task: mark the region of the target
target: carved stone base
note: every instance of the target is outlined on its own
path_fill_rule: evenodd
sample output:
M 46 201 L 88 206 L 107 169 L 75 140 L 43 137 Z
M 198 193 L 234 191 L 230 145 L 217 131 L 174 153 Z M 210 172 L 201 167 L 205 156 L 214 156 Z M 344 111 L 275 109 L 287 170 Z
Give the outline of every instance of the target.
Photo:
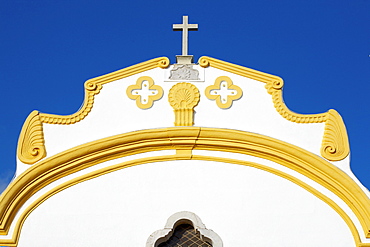
M 169 79 L 172 80 L 199 80 L 199 71 L 193 68 L 193 65 L 189 64 L 175 64 L 173 69 L 170 71 L 170 75 Z

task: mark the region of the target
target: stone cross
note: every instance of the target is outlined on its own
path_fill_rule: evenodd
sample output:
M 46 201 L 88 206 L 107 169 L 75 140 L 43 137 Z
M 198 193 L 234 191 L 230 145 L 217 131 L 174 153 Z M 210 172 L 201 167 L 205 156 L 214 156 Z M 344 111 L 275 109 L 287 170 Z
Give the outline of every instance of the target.
M 183 31 L 182 36 L 182 56 L 187 56 L 188 54 L 188 31 L 197 31 L 198 29 L 198 24 L 188 24 L 188 16 L 183 16 L 183 23 L 181 24 L 173 24 L 173 30 L 176 31 Z

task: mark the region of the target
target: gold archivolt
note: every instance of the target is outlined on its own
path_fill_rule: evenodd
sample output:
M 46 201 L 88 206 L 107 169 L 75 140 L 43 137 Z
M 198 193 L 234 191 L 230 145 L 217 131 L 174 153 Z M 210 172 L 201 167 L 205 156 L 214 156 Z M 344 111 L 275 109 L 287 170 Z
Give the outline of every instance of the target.
M 12 239 L 6 240 L 0 240 L 0 246 L 6 245 L 7 246 L 17 246 L 19 240 L 22 227 L 28 216 L 41 204 L 49 198 L 63 190 L 82 182 L 122 169 L 137 165 L 148 163 L 157 162 L 169 161 L 178 159 L 178 155 L 170 155 L 166 156 L 161 156 L 148 158 L 144 158 L 125 162 L 100 169 L 70 180 L 61 184 L 43 195 L 26 208 L 16 224 Z M 370 246 L 370 244 L 362 243 L 355 225 L 350 218 L 335 202 L 312 187 L 294 177 L 279 170 L 270 167 L 255 163 L 227 158 L 213 157 L 207 156 L 195 155 L 190 158 L 193 160 L 203 160 L 207 161 L 209 160 L 219 162 L 242 165 L 263 170 L 276 175 L 288 180 L 296 184 L 314 195 L 327 204 L 341 216 L 349 228 L 357 247 L 361 247 Z
M 27 170 L 13 181 L 0 197 L 0 235 L 6 235 L 15 216 L 22 205 L 36 192 L 50 183 L 68 175 L 97 164 L 110 160 L 135 154 L 152 151 L 173 149 L 178 153 L 170 159 L 195 159 L 198 157 L 192 155 L 192 150 L 210 150 L 250 155 L 270 160 L 294 170 L 313 180 L 331 191 L 344 201 L 357 217 L 362 226 L 363 231 L 366 237 L 370 237 L 370 200 L 358 185 L 345 173 L 338 168 L 314 154 L 288 143 L 258 134 L 241 131 L 223 129 L 192 127 L 174 127 L 170 128 L 145 130 L 127 133 L 99 140 L 75 147 L 39 162 Z M 370 246 L 370 245 L 358 242 L 358 246 Z M 12 244 L 7 242 L 3 244 Z
M 201 57 L 198 62 L 200 66 L 205 67 L 209 66 L 240 75 L 249 78 L 266 83 L 267 92 L 272 95 L 272 99 L 275 107 L 281 116 L 292 122 L 301 123 L 318 123 L 325 122 L 325 129 L 321 149 L 321 155 L 325 158 L 331 161 L 336 161 L 341 160 L 348 156 L 349 152 L 349 147 L 348 138 L 345 126 L 341 117 L 335 110 L 330 110 L 326 113 L 306 115 L 294 113 L 287 108 L 283 100 L 282 95 L 283 80 L 279 77 L 244 67 L 208 57 Z M 42 131 L 42 123 L 55 124 L 72 124 L 84 119 L 91 110 L 94 100 L 94 96 L 100 92 L 102 85 L 117 80 L 158 67 L 165 68 L 170 65 L 168 58 L 160 57 L 105 75 L 86 81 L 85 86 L 85 100 L 80 110 L 72 115 L 64 116 L 40 113 L 36 111 L 30 114 L 23 127 L 18 147 L 17 157 L 23 162 L 29 164 L 33 164 L 45 157 L 46 153 Z

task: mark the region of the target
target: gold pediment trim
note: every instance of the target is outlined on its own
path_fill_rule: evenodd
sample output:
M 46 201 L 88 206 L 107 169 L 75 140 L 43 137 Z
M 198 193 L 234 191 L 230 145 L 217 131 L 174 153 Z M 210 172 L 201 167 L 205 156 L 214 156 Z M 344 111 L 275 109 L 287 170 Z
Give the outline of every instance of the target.
M 324 137 L 321 148 L 321 155 L 329 160 L 336 161 L 341 160 L 347 157 L 349 153 L 349 144 L 347 132 L 344 124 L 342 119 L 340 115 L 337 111 L 330 109 L 327 114 L 324 133 Z
M 85 99 L 83 104 L 79 111 L 71 115 L 66 116 L 40 113 L 40 118 L 43 123 L 56 124 L 73 124 L 80 121 L 86 117 L 91 110 L 93 106 L 94 100 L 94 96 L 98 94 L 102 88 L 102 85 L 106 84 L 110 82 L 118 80 L 152 69 L 159 67 L 160 68 L 167 68 L 170 64 L 169 58 L 164 57 L 161 57 L 153 59 L 119 70 L 111 73 L 87 80 L 84 85 L 85 89 Z
M 26 164 L 32 164 L 40 160 L 46 156 L 46 152 L 44 142 L 44 138 L 42 122 L 41 122 L 39 114 L 37 111 L 33 111 L 27 118 L 24 124 L 19 137 L 17 151 L 17 155 L 20 161 Z
M 298 172 L 321 185 L 339 197 L 353 212 L 361 224 L 364 235 L 370 239 L 370 200 L 355 181 L 341 170 L 318 156 L 291 144 L 266 136 L 249 132 L 225 129 L 194 127 L 175 127 L 169 128 L 144 130 L 127 133 L 98 140 L 75 147 L 41 161 L 31 167 L 15 179 L 0 196 L 0 235 L 7 235 L 15 215 L 29 198 L 41 189 L 53 182 L 66 176 L 103 162 L 140 153 L 162 150 L 178 150 L 182 151 L 201 150 L 208 150 L 243 154 L 250 155 L 272 161 Z M 29 210 L 23 212 L 22 218 L 17 222 L 12 240 L 0 240 L 0 245 L 16 246 L 22 225 L 28 213 L 53 194 L 49 194 L 45 197 L 39 198 Z M 370 246 L 370 244 L 361 243 L 358 233 L 359 229 L 348 223 L 348 216 L 342 216 L 349 226 L 355 238 L 357 246 Z M 183 155 L 183 151 L 170 157 L 171 160 L 182 159 L 204 159 L 194 155 Z M 162 156 L 152 157 L 150 162 L 164 161 L 169 159 Z M 71 182 L 63 188 L 56 189 L 55 194 L 65 188 L 81 182 L 76 180 Z M 128 162 L 126 167 L 137 165 L 139 161 Z M 99 170 L 92 178 L 104 174 Z
M 307 114 L 309 115 L 294 113 L 288 109 L 283 100 L 282 93 L 283 81 L 280 77 L 261 72 L 241 66 L 233 64 L 209 57 L 201 57 L 198 64 L 203 67 L 210 66 L 266 83 L 267 92 L 272 95 L 272 99 L 275 107 L 279 114 L 290 121 L 298 123 L 320 123 L 325 122 L 325 130 L 321 150 L 321 155 L 325 158 L 331 161 L 338 161 L 347 157 L 350 150 L 346 128 L 340 115 L 334 110 L 319 114 Z M 98 77 L 89 80 L 85 82 L 85 99 L 83 104 L 79 111 L 71 115 L 57 115 L 41 113 L 33 111 L 28 118 L 34 121 L 25 121 L 19 138 L 17 156 L 24 163 L 29 164 L 33 164 L 39 161 L 46 156 L 46 150 L 42 130 L 42 123 L 55 124 L 73 124 L 80 121 L 86 117 L 92 109 L 95 95 L 99 93 L 103 86 L 101 85 L 158 67 L 163 68 L 168 67 L 170 63 L 168 58 L 164 57 L 160 57 L 135 65 Z
M 19 138 L 17 156 L 23 163 L 30 164 L 34 164 L 46 156 L 46 149 L 44 143 L 44 139 L 42 127 L 42 123 L 53 124 L 60 124 L 65 125 L 77 123 L 85 118 L 90 112 L 94 103 L 94 98 L 100 91 L 104 84 L 124 78 L 152 69 L 159 67 L 160 68 L 167 68 L 170 64 L 169 59 L 165 57 L 159 57 L 111 73 L 87 80 L 84 85 L 85 89 L 85 98 L 82 107 L 76 113 L 69 115 L 58 115 L 42 113 L 34 111 L 30 114 L 24 124 Z
M 325 158 L 331 161 L 337 161 L 342 160 L 348 156 L 350 150 L 346 128 L 343 121 L 338 112 L 332 109 L 327 112 L 318 114 L 301 114 L 293 112 L 285 105 L 282 94 L 282 90 L 284 83 L 282 78 L 280 77 L 237 65 L 213 58 L 205 56 L 198 59 L 200 60 L 198 62 L 200 66 L 205 68 L 209 66 L 255 80 L 265 83 L 265 87 L 268 93 L 272 96 L 272 100 L 275 108 L 280 115 L 291 122 L 300 123 L 320 123 L 325 122 L 325 130 L 322 142 L 321 155 Z

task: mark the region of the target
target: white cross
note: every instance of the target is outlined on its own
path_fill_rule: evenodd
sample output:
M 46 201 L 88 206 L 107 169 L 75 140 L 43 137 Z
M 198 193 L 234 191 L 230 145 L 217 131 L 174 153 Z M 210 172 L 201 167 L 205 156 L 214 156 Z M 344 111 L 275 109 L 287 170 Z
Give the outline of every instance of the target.
M 147 104 L 150 96 L 156 95 L 158 94 L 158 90 L 149 89 L 149 85 L 148 81 L 144 80 L 141 84 L 141 88 L 139 89 L 132 90 L 132 94 L 134 95 L 138 95 L 142 96 L 140 98 L 142 104 Z
M 188 31 L 197 31 L 198 29 L 198 24 L 188 24 L 188 16 L 183 16 L 183 23 L 181 24 L 173 24 L 173 30 L 176 31 L 183 31 L 182 36 L 182 54 L 183 56 L 187 56 L 188 50 Z
M 221 104 L 226 104 L 226 103 L 228 100 L 228 96 L 233 96 L 237 94 L 237 91 L 233 89 L 229 89 L 227 83 L 228 82 L 222 81 L 220 85 L 220 89 L 215 89 L 210 91 L 210 94 L 215 95 L 220 95 Z

